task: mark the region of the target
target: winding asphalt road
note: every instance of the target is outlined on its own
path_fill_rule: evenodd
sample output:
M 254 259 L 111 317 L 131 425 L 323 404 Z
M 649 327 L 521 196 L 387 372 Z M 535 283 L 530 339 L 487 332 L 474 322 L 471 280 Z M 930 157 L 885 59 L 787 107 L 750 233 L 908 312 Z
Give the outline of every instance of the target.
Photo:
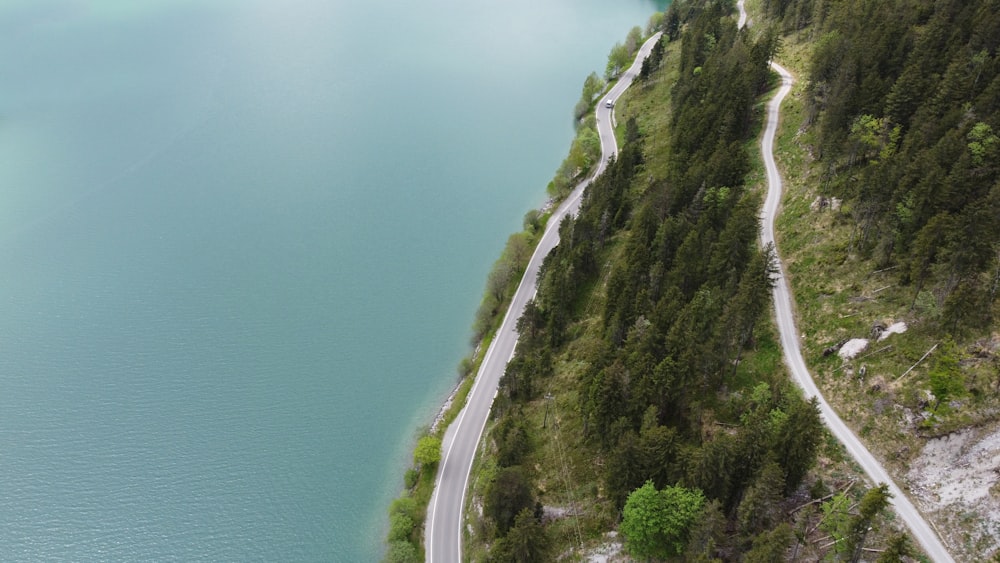
M 818 400 L 822 417 L 834 436 L 842 442 L 847 450 L 874 483 L 886 483 L 893 496 L 893 503 L 897 512 L 921 546 L 933 561 L 945 563 L 954 561 L 938 537 L 909 499 L 893 481 L 884 468 L 836 413 L 822 395 L 813 380 L 806 366 L 802 355 L 794 317 L 790 290 L 779 260 L 778 267 L 779 271 L 773 291 L 773 298 L 784 358 L 794 380 L 803 390 L 807 399 L 815 396 Z M 774 140 L 779 118 L 780 104 L 792 88 L 792 75 L 778 64 L 772 62 L 771 66 L 781 77 L 782 85 L 767 107 L 767 124 L 761 144 L 761 149 L 768 181 L 768 192 L 761 216 L 763 226 L 760 240 L 764 244 L 774 242 L 774 223 L 782 193 L 782 180 L 774 160 L 773 151 Z
M 579 185 L 548 220 L 546 229 L 531 259 L 501 326 L 487 351 L 465 405 L 456 421 L 447 429 L 442 445 L 442 458 L 439 464 L 437 479 L 428 510 L 425 533 L 426 559 L 429 563 L 450 563 L 462 561 L 462 543 L 463 508 L 471 467 L 496 393 L 499 380 L 513 354 L 517 342 L 516 323 L 522 314 L 526 303 L 535 295 L 537 273 L 545 257 L 558 243 L 558 228 L 564 216 L 578 212 L 583 192 L 587 185 L 604 171 L 610 157 L 617 154 L 617 145 L 613 130 L 613 108 L 605 108 L 605 99 L 616 100 L 629 86 L 661 34 L 657 33 L 644 43 L 638 53 L 634 64 L 622 74 L 615 86 L 598 102 L 596 111 L 598 131 L 601 141 L 602 157 L 593 175 Z

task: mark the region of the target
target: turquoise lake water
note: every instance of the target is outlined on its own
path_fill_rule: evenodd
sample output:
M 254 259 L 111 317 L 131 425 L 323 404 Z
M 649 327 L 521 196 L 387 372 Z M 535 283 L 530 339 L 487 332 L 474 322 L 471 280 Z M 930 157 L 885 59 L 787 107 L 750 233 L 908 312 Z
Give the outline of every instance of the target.
M 603 69 L 608 49 L 664 3 L 651 0 L 508 0 L 378 3 L 347 0 L 3 0 L 0 5 L 0 549 L 1 560 L 374 561 L 382 552 L 386 508 L 399 489 L 417 427 L 428 423 L 455 382 L 455 365 L 468 350 L 468 329 L 490 266 L 527 209 L 537 206 L 573 135 L 570 113 L 587 73 Z

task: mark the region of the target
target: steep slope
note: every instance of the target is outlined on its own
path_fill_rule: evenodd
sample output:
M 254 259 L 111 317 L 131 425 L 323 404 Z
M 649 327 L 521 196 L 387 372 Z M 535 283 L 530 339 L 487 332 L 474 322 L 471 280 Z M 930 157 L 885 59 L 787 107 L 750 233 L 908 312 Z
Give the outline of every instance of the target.
M 763 7 L 789 31 L 780 59 L 796 67 L 801 86 L 791 95 L 785 126 L 778 136 L 779 161 L 790 184 L 777 230 L 796 300 L 804 355 L 823 392 L 923 510 L 929 513 L 958 560 L 980 561 L 999 548 L 1000 480 L 990 467 L 995 467 L 999 402 L 995 283 L 1000 232 L 997 179 L 991 160 L 998 115 L 996 2 L 913 2 L 884 3 L 763 2 Z M 847 361 L 832 352 L 848 338 L 869 340 L 868 350 Z M 884 339 L 883 328 L 906 326 L 908 331 Z
M 756 102 L 769 87 L 768 63 L 777 45 L 775 34 L 741 34 L 725 2 L 680 2 L 664 16 L 664 40 L 641 73 L 641 91 L 618 100 L 620 115 L 648 115 L 642 120 L 624 120 L 624 144 L 619 156 L 585 193 L 579 215 L 560 224 L 560 244 L 546 259 L 539 274 L 539 292 L 518 323 L 521 342 L 500 383 L 480 463 L 473 470 L 473 503 L 484 517 L 471 528 L 482 558 L 492 560 L 543 560 L 553 552 L 584 551 L 620 523 L 626 550 L 637 556 L 774 560 L 793 550 L 804 557 L 819 557 L 831 549 L 860 554 L 872 527 L 879 528 L 887 499 L 884 489 L 853 488 L 841 465 L 825 461 L 823 474 L 834 487 L 866 500 L 867 512 L 851 512 L 836 523 L 819 525 L 820 505 L 851 503 L 843 491 L 829 495 L 828 485 L 811 470 L 821 449 L 827 458 L 844 459 L 837 446 L 826 446 L 816 404 L 804 401 L 785 376 L 767 318 L 772 270 L 770 251 L 757 248 L 759 194 L 743 183 L 753 166 L 753 149 L 761 118 Z M 635 514 L 679 514 L 672 502 L 685 502 L 687 518 L 649 535 Z M 827 545 L 813 541 L 826 534 L 843 540 Z M 659 500 L 668 503 L 650 512 L 637 508 Z
M 551 222 L 539 242 L 502 323 L 487 351 L 466 404 L 455 424 L 448 429 L 442 444 L 444 452 L 439 466 L 435 489 L 430 503 L 427 520 L 426 557 L 428 561 L 456 561 L 462 558 L 462 541 L 464 501 L 472 464 L 496 391 L 499 379 L 513 354 L 518 341 L 515 325 L 524 312 L 527 303 L 536 292 L 536 280 L 544 258 L 559 242 L 559 230 L 553 227 L 578 212 L 582 195 L 593 179 L 589 178 L 576 188 L 550 218 Z M 602 149 L 602 158 L 593 175 L 600 176 L 618 152 L 611 124 L 613 107 L 599 104 L 596 111 Z M 638 51 L 635 62 L 623 75 L 607 94 L 608 99 L 614 99 L 627 89 L 659 38 L 659 34 L 655 34 Z
M 918 542 L 933 561 L 945 563 L 953 561 L 952 557 L 930 526 L 906 495 L 896 484 L 876 458 L 871 454 L 820 393 L 803 359 L 794 317 L 789 287 L 785 278 L 779 274 L 776 280 L 773 296 L 777 321 L 786 363 L 795 381 L 809 397 L 817 397 L 824 420 L 833 435 L 844 444 L 850 454 L 874 482 L 886 484 L 889 491 L 894 497 L 893 503 L 895 511 L 905 523 Z M 782 67 L 772 62 L 772 67 L 781 75 L 782 85 L 772 101 L 768 105 L 767 124 L 761 146 L 768 178 L 768 192 L 763 211 L 763 225 L 761 241 L 765 246 L 774 244 L 774 220 L 782 194 L 782 181 L 774 160 L 773 150 L 778 121 L 778 110 L 782 101 L 791 89 L 793 77 Z
M 783 373 L 773 332 L 767 321 L 773 267 L 770 254 L 755 247 L 763 172 L 753 151 L 762 116 L 761 96 L 771 87 L 767 64 L 778 50 L 780 30 L 786 31 L 787 56 L 809 88 L 792 91 L 791 113 L 778 133 L 779 160 L 792 186 L 778 230 L 799 312 L 803 355 L 852 428 L 898 477 L 927 434 L 997 419 L 990 367 L 996 345 L 985 339 L 971 356 L 968 345 L 992 331 L 1000 259 L 992 263 L 998 228 L 995 116 L 996 28 L 994 3 L 914 0 L 892 3 L 765 0 L 753 32 L 738 32 L 729 2 L 677 1 L 659 22 L 665 35 L 640 73 L 640 88 L 616 101 L 623 150 L 583 197 L 579 215 L 558 225 L 561 242 L 540 267 L 538 292 L 519 321 L 520 345 L 503 375 L 472 482 L 473 507 L 484 516 L 470 527 L 475 560 L 544 560 L 556 553 L 585 552 L 611 530 L 621 531 L 625 549 L 637 557 L 740 560 L 835 557 L 857 561 L 867 545 L 889 560 L 913 554 L 913 547 L 883 518 L 892 492 L 905 505 L 900 489 L 857 487 L 840 448 L 825 438 L 816 404 L 803 401 Z M 865 356 L 844 363 L 833 353 L 846 337 L 874 334 L 902 319 L 910 328 Z M 976 538 L 958 548 L 972 561 L 995 549 Z M 922 541 L 935 559 L 949 558 L 932 543 Z

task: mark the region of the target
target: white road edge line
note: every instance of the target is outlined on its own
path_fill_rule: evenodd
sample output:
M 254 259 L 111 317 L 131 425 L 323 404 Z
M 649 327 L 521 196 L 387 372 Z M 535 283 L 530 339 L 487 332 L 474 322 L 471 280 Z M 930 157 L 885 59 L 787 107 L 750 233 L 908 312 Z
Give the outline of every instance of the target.
M 434 518 L 429 517 L 437 514 L 438 500 L 444 473 L 443 469 L 449 460 L 467 411 L 467 407 L 472 401 L 481 380 L 480 374 L 491 357 L 498 338 L 494 338 L 480 366 L 480 371 L 477 375 L 453 430 L 450 426 L 445 432 L 446 437 L 450 433 L 451 439 L 439 465 L 425 534 L 427 561 L 433 562 L 433 543 Z M 558 234 L 558 224 L 581 199 L 585 188 L 605 170 L 609 155 L 603 154 L 594 173 L 579 184 L 572 195 L 560 205 L 550 219 L 557 219 L 548 225 L 539 242 L 539 247 L 551 228 Z M 654 43 L 658 41 L 661 33 L 655 33 L 639 49 L 635 62 L 621 77 L 611 91 L 615 100 L 629 87 L 634 76 L 631 72 L 647 57 Z M 526 276 L 521 279 L 498 331 L 498 335 L 507 324 L 512 311 L 514 302 L 527 280 Z M 464 500 L 471 471 L 471 467 L 464 480 L 461 510 L 464 514 Z M 459 554 L 461 554 L 462 534 L 462 520 L 460 516 L 457 541 Z M 617 154 L 617 141 L 612 128 L 611 135 L 612 155 Z M 545 259 L 537 250 L 529 261 L 529 271 L 533 262 Z M 476 443 L 480 442 L 488 417 L 488 413 L 479 431 Z M 511 353 L 512 358 L 517 345 L 516 341 Z M 600 109 L 599 102 L 595 111 L 595 117 Z M 532 290 L 533 295 L 538 291 L 536 286 Z M 532 280 L 526 283 L 532 284 L 536 281 Z M 600 126 L 598 132 L 600 136 Z

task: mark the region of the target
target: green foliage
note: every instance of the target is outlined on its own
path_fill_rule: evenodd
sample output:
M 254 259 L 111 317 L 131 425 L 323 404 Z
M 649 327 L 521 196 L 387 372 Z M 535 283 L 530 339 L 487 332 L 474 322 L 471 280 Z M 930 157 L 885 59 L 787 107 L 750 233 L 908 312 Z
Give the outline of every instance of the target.
M 390 542 L 397 541 L 408 541 L 413 530 L 414 526 L 414 522 L 405 514 L 398 512 L 390 514 L 390 529 L 388 539 Z
M 644 485 L 630 494 L 624 508 L 622 522 L 619 528 L 625 537 L 625 548 L 632 556 L 646 558 L 664 558 L 681 554 L 686 544 L 689 529 L 700 513 L 704 500 L 700 491 L 676 487 L 667 487 L 659 492 L 650 480 Z
M 995 152 L 999 139 L 993 132 L 991 127 L 986 123 L 978 121 L 967 135 L 969 150 L 972 156 L 972 161 L 974 165 L 979 166 L 983 165 L 990 156 L 995 156 Z
M 575 169 L 582 170 L 588 170 L 600 157 L 600 140 L 596 130 L 588 127 L 582 128 L 571 146 L 570 152 L 567 158 L 569 162 Z
M 901 125 L 892 125 L 888 118 L 877 118 L 871 115 L 866 114 L 856 118 L 851 127 L 850 137 L 855 143 L 854 152 L 851 156 L 852 161 L 857 158 L 861 158 L 876 164 L 880 161 L 888 159 L 894 154 L 901 135 Z
M 531 209 L 525 215 L 523 221 L 523 229 L 527 232 L 534 234 L 538 233 L 543 228 L 541 212 L 536 209 Z
M 664 34 L 654 45 L 648 57 L 643 62 L 640 72 L 639 79 L 645 82 L 649 80 L 655 70 L 659 69 L 662 62 L 665 48 L 664 46 L 668 40 Z
M 830 492 L 828 488 L 822 478 L 817 478 L 809 488 L 809 494 L 810 498 L 815 499 L 819 499 L 827 496 Z
M 605 72 L 605 78 L 609 80 L 617 78 L 621 71 L 627 67 L 630 61 L 630 54 L 628 49 L 625 44 L 618 42 L 612 48 L 609 54 Z
M 484 501 L 484 514 L 494 522 L 499 536 L 505 536 L 510 528 L 514 525 L 516 517 L 522 510 L 533 508 L 535 502 L 530 483 L 521 468 L 516 466 L 501 469 L 487 489 Z
M 411 541 L 414 528 L 423 521 L 423 509 L 416 499 L 406 494 L 394 500 L 389 511 L 390 525 L 388 537 L 388 549 L 383 563 L 417 563 L 422 560 L 418 548 Z
M 643 38 L 643 29 L 638 26 L 634 26 L 628 33 L 624 43 L 619 42 L 614 45 L 609 53 L 604 75 L 607 80 L 612 80 L 617 78 L 631 63 L 641 45 Z M 649 25 L 653 26 L 653 18 L 651 17 Z
M 530 236 L 528 232 L 514 233 L 509 237 L 503 252 L 494 264 L 492 269 L 487 278 L 486 289 L 481 303 L 477 311 L 473 327 L 473 342 L 479 342 L 494 325 L 506 306 L 509 296 L 513 294 L 528 263 L 532 254 L 534 241 Z
M 577 132 L 568 154 L 558 169 L 553 179 L 547 187 L 549 194 L 555 197 L 565 197 L 583 179 L 600 157 L 600 150 L 599 137 L 596 130 L 596 117 L 592 114 L 586 115 L 577 125 Z
M 782 523 L 773 529 L 756 536 L 753 540 L 752 548 L 747 553 L 743 563 L 769 563 L 785 560 L 785 555 L 794 538 L 793 530 L 788 523 Z
M 623 506 L 630 492 L 647 480 L 652 480 L 654 485 L 661 486 L 677 481 L 680 476 L 677 460 L 681 441 L 677 435 L 676 430 L 659 424 L 657 418 L 657 407 L 649 406 L 643 419 L 642 429 L 637 437 L 634 431 L 628 431 L 618 440 L 618 444 L 608 461 L 606 477 L 609 495 L 617 507 Z
M 720 17 L 727 11 L 721 3 L 708 3 L 705 12 L 691 22 L 689 32 L 683 35 L 680 59 L 680 78 L 673 89 L 672 159 L 675 164 L 667 180 L 672 186 L 668 210 L 678 210 L 695 201 L 702 189 L 723 186 L 740 186 L 750 166 L 748 155 L 740 142 L 749 136 L 753 122 L 753 106 L 756 98 L 767 87 L 769 72 L 768 63 L 778 48 L 778 36 L 768 33 L 756 39 L 738 33 L 734 20 Z
M 877 563 L 902 563 L 908 559 L 904 558 L 911 558 L 916 556 L 917 552 L 912 543 L 909 536 L 905 533 L 898 533 L 890 537 L 887 547 L 878 557 Z
M 492 434 L 497 444 L 497 453 L 496 458 L 498 466 L 505 467 L 519 465 L 531 450 L 531 441 L 523 412 L 512 412 L 503 416 Z
M 657 32 L 660 31 L 664 21 L 664 12 L 655 12 L 649 17 L 645 31 L 646 35 L 652 35 Z
M 581 97 L 574 109 L 574 116 L 578 121 L 584 117 L 593 108 L 594 99 L 604 91 L 606 84 L 597 74 L 596 72 L 592 72 L 585 80 L 582 90 Z
M 819 411 L 818 401 L 814 396 L 809 403 L 799 400 L 791 401 L 788 415 L 780 427 L 777 442 L 780 446 L 777 451 L 777 461 L 784 470 L 785 492 L 790 494 L 797 488 L 815 462 L 818 449 L 822 441 L 824 430 Z
M 727 521 L 725 516 L 722 512 L 721 504 L 716 500 L 705 502 L 701 511 L 689 531 L 689 538 L 684 554 L 686 560 L 703 561 L 713 561 L 720 552 L 724 552 L 727 547 Z
M 427 466 L 437 464 L 441 458 L 441 439 L 435 436 L 423 436 L 418 442 L 414 452 L 414 460 L 418 465 Z
M 630 58 L 634 56 L 636 52 L 641 45 L 643 37 L 643 32 L 642 28 L 638 26 L 634 26 L 627 34 L 625 42 L 625 47 L 629 54 Z
M 499 383 L 500 393 L 514 401 L 527 401 L 536 397 L 543 378 L 547 378 L 552 372 L 551 357 L 547 350 L 541 350 L 534 354 L 526 350 L 525 353 L 518 354 L 509 362 Z
M 405 471 L 404 477 L 404 486 L 407 490 L 411 489 L 416 486 L 420 475 L 418 470 L 414 468 L 410 468 Z
M 489 554 L 488 561 L 492 563 L 540 563 L 547 560 L 549 541 L 544 528 L 532 510 L 525 507 L 516 517 L 513 525 L 504 537 L 499 540 Z
M 385 563 L 419 563 L 422 559 L 416 546 L 408 541 L 392 541 L 389 544 L 386 556 L 383 561 Z
M 390 507 L 390 518 L 395 514 L 402 514 L 406 516 L 413 522 L 422 521 L 422 509 L 414 498 L 410 496 L 401 496 L 393 501 Z
M 833 550 L 841 555 L 847 552 L 847 544 L 846 540 L 850 532 L 851 524 L 851 516 L 848 510 L 850 506 L 850 498 L 842 493 L 837 493 L 828 501 L 822 503 L 821 507 L 823 515 L 820 527 L 834 539 Z
M 884 483 L 879 486 L 868 490 L 858 504 L 858 514 L 849 513 L 850 499 L 842 493 L 838 493 L 829 501 L 822 504 L 823 519 L 820 527 L 834 538 L 833 549 L 841 559 L 856 562 L 860 560 L 867 536 L 874 528 L 878 527 L 879 519 L 889 506 L 889 501 L 892 497 Z
M 997 63 L 995 38 L 1000 27 L 1000 10 L 989 0 L 962 1 L 859 2 L 819 3 L 812 0 L 770 1 L 770 14 L 808 11 L 819 36 L 808 79 L 809 109 L 817 142 L 813 152 L 825 161 L 827 189 L 846 199 L 858 228 L 848 251 L 876 259 L 881 269 L 897 265 L 901 284 L 913 284 L 914 306 L 929 283 L 937 300 L 936 306 L 920 308 L 934 314 L 943 304 L 942 316 L 929 318 L 939 332 L 956 334 L 987 328 L 996 307 L 996 292 L 986 287 L 995 247 L 1000 241 L 1000 166 L 1000 138 L 994 132 L 1000 123 L 1000 67 Z
M 760 97 L 769 86 L 768 62 L 779 46 L 776 32 L 739 33 L 731 19 L 732 1 L 694 0 L 673 3 L 661 20 L 666 33 L 641 73 L 646 85 L 630 105 L 620 107 L 625 141 L 618 155 L 584 193 L 578 215 L 564 219 L 559 227 L 560 243 L 545 259 L 538 277 L 538 291 L 518 322 L 519 346 L 500 383 L 490 435 L 497 472 L 484 488 L 485 541 L 492 541 L 490 560 L 513 561 L 515 545 L 529 546 L 539 529 L 552 541 L 566 534 L 566 522 L 554 522 L 547 528 L 532 522 L 535 486 L 527 467 L 551 469 L 550 449 L 555 439 L 574 450 L 568 465 L 560 453 L 560 469 L 574 478 L 597 473 L 604 482 L 586 485 L 600 491 L 601 502 L 571 524 L 593 532 L 594 521 L 624 510 L 620 528 L 636 558 L 682 555 L 689 560 L 736 559 L 750 549 L 763 559 L 788 547 L 780 504 L 786 494 L 796 491 L 814 463 L 823 432 L 816 405 L 805 402 L 775 370 L 780 361 L 766 324 L 775 267 L 772 248 L 758 248 L 760 196 L 744 185 L 760 124 Z M 571 151 L 550 187 L 554 194 L 564 194 L 596 160 L 597 138 L 592 117 L 584 117 Z M 647 93 L 669 94 L 672 103 L 657 120 L 659 130 L 628 116 Z M 573 433 L 527 424 L 541 419 L 547 391 L 557 394 Z M 578 484 L 544 478 L 546 498 L 558 499 Z M 897 148 L 888 161 L 902 150 L 889 131 L 878 139 Z M 647 150 L 651 139 L 657 143 L 654 163 Z M 679 75 L 672 87 L 662 77 Z
M 876 524 L 876 518 L 882 514 L 888 507 L 892 496 L 888 491 L 888 487 L 884 483 L 867 491 L 859 505 L 859 514 L 853 518 L 850 524 L 850 532 L 844 547 L 844 552 L 848 553 L 852 563 L 860 561 L 866 538 Z
M 935 409 L 950 398 L 961 395 L 965 391 L 961 369 L 958 362 L 954 343 L 949 337 L 939 348 L 934 357 L 929 374 L 931 391 L 936 398 Z
M 737 509 L 737 517 L 740 534 L 749 540 L 761 532 L 769 529 L 778 523 L 781 516 L 779 504 L 784 496 L 785 485 L 783 471 L 777 464 L 772 462 L 765 465 L 760 475 L 748 489 Z

